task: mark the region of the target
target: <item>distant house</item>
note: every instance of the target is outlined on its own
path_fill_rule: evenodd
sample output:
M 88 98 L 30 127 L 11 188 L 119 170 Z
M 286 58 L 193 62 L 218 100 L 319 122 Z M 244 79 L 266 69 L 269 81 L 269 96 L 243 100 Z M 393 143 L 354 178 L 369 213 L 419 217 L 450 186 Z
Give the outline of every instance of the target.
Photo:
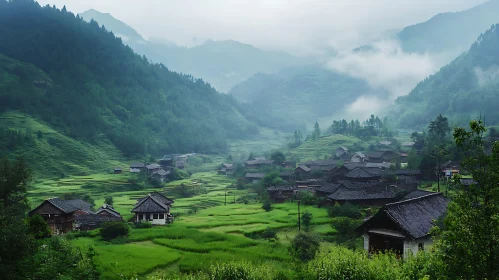
M 441 174 L 447 178 L 451 178 L 454 175 L 459 174 L 461 170 L 461 166 L 460 163 L 453 161 L 446 161 L 442 166 L 442 170 L 440 171 L 444 174 Z
M 342 146 L 341 146 L 337 148 L 335 152 L 335 157 L 339 158 L 339 156 L 340 158 L 343 154 L 348 153 L 348 149 L 346 147 Z
M 338 160 L 328 159 L 330 160 L 322 160 L 308 161 L 302 164 L 308 167 L 312 170 L 330 171 L 331 170 L 337 168 L 340 163 L 340 161 Z
M 145 164 L 140 162 L 133 162 L 135 163 L 131 163 L 130 168 L 130 172 L 133 173 L 138 173 L 142 171 L 145 167 Z
M 159 164 L 164 168 L 171 168 L 175 167 L 175 163 L 173 157 L 174 156 L 165 156 L 165 157 L 159 160 Z
M 379 168 L 383 170 L 388 169 L 390 168 L 392 164 L 388 162 L 380 163 L 375 163 L 367 162 L 365 166 L 365 167 L 369 168 L 376 167 L 374 168 Z
M 219 169 L 218 174 L 223 175 L 232 175 L 233 173 L 233 164 L 225 163 L 223 163 L 220 170 Z
M 407 153 L 401 153 L 400 156 L 400 162 L 403 163 L 407 163 L 407 159 L 408 155 Z
M 91 204 L 80 199 L 70 200 L 64 200 L 57 198 L 52 198 L 46 200 L 28 214 L 31 216 L 39 214 L 44 218 L 52 234 L 60 234 L 70 232 L 73 228 L 73 221 L 77 216 L 90 214 Z
M 286 161 L 282 163 L 282 167 L 288 169 L 295 169 L 296 167 L 296 161 Z
M 74 222 L 74 226 L 73 224 L 75 230 L 91 230 L 101 227 L 102 223 L 109 222 L 119 222 L 123 220 L 119 212 L 118 212 L 110 205 L 105 204 L 99 208 L 94 214 L 90 213 L 86 215 L 80 215 L 74 218 Z
M 187 164 L 183 161 L 177 161 L 175 165 L 176 167 L 177 168 L 182 170 L 185 169 L 186 165 Z
M 161 165 L 160 165 L 156 163 L 153 163 L 145 166 L 147 173 L 152 175 L 155 172 L 159 171 L 161 169 Z
M 282 171 L 284 172 L 280 172 L 279 177 L 284 180 L 286 181 L 290 181 L 291 180 L 293 176 L 293 172 L 291 171 Z
M 311 169 L 308 167 L 304 165 L 300 165 L 295 169 L 294 174 L 295 174 L 297 178 L 302 178 L 300 179 L 307 178 L 310 176 Z
M 322 186 L 315 190 L 318 197 L 326 197 L 337 191 L 341 184 L 337 183 L 326 183 L 328 184 L 323 184 Z
M 138 200 L 131 212 L 135 214 L 134 222 L 141 222 L 146 221 L 150 222 L 154 225 L 164 225 L 173 222 L 173 217 L 170 212 L 171 205 L 175 202 L 174 201 L 161 194 L 157 192 L 153 192 Z
M 164 169 L 160 169 L 156 171 L 153 171 L 152 176 L 154 178 L 160 181 L 160 182 L 164 182 L 171 173 L 171 171 L 170 170 L 166 171 Z
M 367 163 L 346 163 L 341 166 L 335 169 L 329 171 L 327 175 L 329 181 L 334 182 L 340 179 L 343 179 L 346 174 L 352 170 L 359 167 L 365 167 Z
M 259 158 L 261 159 L 250 160 L 246 161 L 245 166 L 247 168 L 260 168 L 266 166 L 270 166 L 274 164 L 274 160 L 269 160 L 263 159 Z
M 411 146 L 412 148 L 415 144 L 415 142 L 410 141 L 408 142 L 402 142 L 401 146 L 410 148 Z
M 367 158 L 362 152 L 357 152 L 352 156 L 351 161 L 352 162 L 356 162 L 356 163 L 360 162 L 364 162 L 368 159 Z
M 398 153 L 391 151 L 376 151 L 372 152 L 366 152 L 365 155 L 366 155 L 368 159 L 367 161 L 376 163 L 389 162 L 395 163 L 400 156 Z
M 340 186 L 335 192 L 327 196 L 327 198 L 332 204 L 336 203 L 343 204 L 347 202 L 353 204 L 368 206 L 380 206 L 393 201 L 395 198 L 395 193 L 389 190 L 387 191 L 370 190 L 365 188 L 354 189 L 350 189 L 343 186 Z
M 392 144 L 392 142 L 388 141 L 384 140 L 386 141 L 380 141 L 379 144 L 383 146 L 388 146 Z
M 264 173 L 246 173 L 245 178 L 248 182 L 250 182 L 255 183 L 263 179 L 265 175 Z
M 122 168 L 114 168 L 113 173 L 116 174 L 122 174 Z
M 95 214 L 99 215 L 116 217 L 121 219 L 122 218 L 119 212 L 116 211 L 113 207 L 113 206 L 107 204 L 103 204 L 95 213 Z
M 294 196 L 297 189 L 297 187 L 295 186 L 272 186 L 267 189 L 267 190 L 272 201 L 276 203 L 280 203 L 284 202 L 288 199 L 292 199 Z
M 381 179 L 383 171 L 382 169 L 375 167 L 359 167 L 350 171 L 343 176 L 347 180 L 368 181 L 377 180 Z
M 394 251 L 398 256 L 408 257 L 411 253 L 416 254 L 419 250 L 423 250 L 432 244 L 432 240 L 430 234 L 430 230 L 434 226 L 435 220 L 439 219 L 447 210 L 448 200 L 440 193 L 432 193 L 428 194 L 415 194 L 414 197 L 398 202 L 385 205 L 372 217 L 363 223 L 357 230 L 364 234 L 364 249 L 370 253 L 375 253 L 381 251 Z

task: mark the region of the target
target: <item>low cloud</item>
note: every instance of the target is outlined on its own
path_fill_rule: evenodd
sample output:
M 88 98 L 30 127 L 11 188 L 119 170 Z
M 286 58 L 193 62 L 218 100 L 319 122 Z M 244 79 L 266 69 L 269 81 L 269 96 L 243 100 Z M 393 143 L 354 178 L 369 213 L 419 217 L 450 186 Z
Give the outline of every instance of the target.
M 479 86 L 482 87 L 489 85 L 498 83 L 499 79 L 499 66 L 494 66 L 484 70 L 480 67 L 476 67 L 474 70 L 478 83 Z

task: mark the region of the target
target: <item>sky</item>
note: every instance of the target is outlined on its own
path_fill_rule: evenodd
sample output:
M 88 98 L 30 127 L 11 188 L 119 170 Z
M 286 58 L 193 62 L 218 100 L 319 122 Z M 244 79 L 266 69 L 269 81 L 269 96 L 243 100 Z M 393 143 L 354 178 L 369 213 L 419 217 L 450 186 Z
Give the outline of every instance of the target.
M 485 0 L 139 0 L 38 0 L 41 5 L 55 5 L 61 8 L 64 4 L 67 9 L 75 13 L 80 13 L 92 8 L 102 12 L 106 12 L 130 25 L 146 38 L 159 38 L 174 42 L 180 45 L 191 45 L 207 39 L 222 40 L 229 39 L 251 44 L 264 49 L 284 50 L 296 54 L 309 54 L 326 48 L 341 49 L 351 48 L 364 44 L 389 32 L 426 20 L 439 12 L 459 11 L 487 1 Z

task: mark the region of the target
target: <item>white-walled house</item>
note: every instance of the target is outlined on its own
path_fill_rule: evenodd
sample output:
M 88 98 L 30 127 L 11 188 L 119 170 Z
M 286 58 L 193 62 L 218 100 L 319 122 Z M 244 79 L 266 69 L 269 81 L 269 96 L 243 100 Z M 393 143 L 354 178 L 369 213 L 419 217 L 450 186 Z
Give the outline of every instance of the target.
M 145 164 L 140 162 L 135 162 L 130 164 L 130 172 L 133 173 L 139 173 L 145 168 Z
M 357 152 L 352 156 L 351 161 L 352 162 L 357 163 L 364 162 L 368 159 L 367 158 L 362 152 Z
M 138 201 L 131 212 L 135 214 L 134 222 L 143 222 L 145 221 L 150 222 L 154 225 L 164 225 L 173 222 L 173 217 L 170 212 L 171 205 L 174 201 L 161 194 L 157 192 L 152 192 L 147 196 L 140 199 Z
M 394 203 L 387 204 L 373 216 L 362 224 L 357 230 L 363 233 L 364 237 L 364 249 L 370 253 L 382 251 L 392 251 L 406 259 L 410 254 L 416 254 L 419 250 L 423 250 L 431 246 L 433 242 L 430 233 L 431 228 L 434 226 L 434 222 L 446 212 L 449 200 L 440 193 L 422 192 L 414 191 L 419 195 L 409 195 L 401 201 Z

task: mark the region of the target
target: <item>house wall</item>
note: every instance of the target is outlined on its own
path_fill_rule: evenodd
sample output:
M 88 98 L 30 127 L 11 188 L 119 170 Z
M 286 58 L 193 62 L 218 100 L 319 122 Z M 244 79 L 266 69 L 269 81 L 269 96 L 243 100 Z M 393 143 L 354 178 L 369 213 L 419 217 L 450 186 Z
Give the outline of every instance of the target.
M 137 173 L 141 172 L 141 169 L 139 168 L 130 168 L 130 172 L 133 173 Z
M 367 252 L 369 252 L 369 235 L 366 233 L 363 234 L 364 242 L 364 250 Z
M 136 222 L 147 221 L 154 225 L 165 225 L 166 223 L 167 213 L 149 213 L 149 220 L 146 220 L 146 213 L 137 213 L 135 219 Z M 164 219 L 154 219 L 154 214 L 157 214 L 159 218 L 159 214 L 163 214 Z
M 431 238 L 432 237 L 424 237 L 426 238 L 422 238 L 414 240 L 404 240 L 404 258 L 407 258 L 412 254 L 416 255 L 419 250 L 419 244 L 423 244 L 423 250 L 427 250 L 428 247 L 432 246 L 433 242 Z

